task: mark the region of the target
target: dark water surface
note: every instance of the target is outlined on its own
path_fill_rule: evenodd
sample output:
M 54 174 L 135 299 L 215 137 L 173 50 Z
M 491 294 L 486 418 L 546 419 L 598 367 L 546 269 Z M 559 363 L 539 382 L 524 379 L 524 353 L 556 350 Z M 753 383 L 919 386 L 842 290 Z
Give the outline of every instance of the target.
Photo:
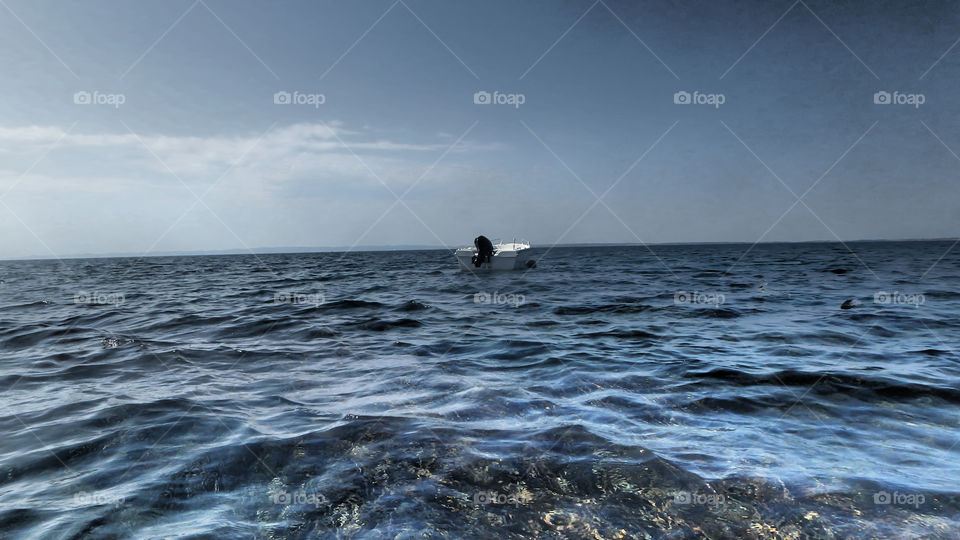
M 458 270 L 451 252 L 437 251 L 0 262 L 0 538 L 405 538 L 442 536 L 484 538 L 960 538 L 960 251 L 947 242 L 851 244 L 855 255 L 839 244 L 760 245 L 737 263 L 748 246 L 655 246 L 656 256 L 643 247 L 559 248 L 549 251 L 535 270 L 475 276 Z

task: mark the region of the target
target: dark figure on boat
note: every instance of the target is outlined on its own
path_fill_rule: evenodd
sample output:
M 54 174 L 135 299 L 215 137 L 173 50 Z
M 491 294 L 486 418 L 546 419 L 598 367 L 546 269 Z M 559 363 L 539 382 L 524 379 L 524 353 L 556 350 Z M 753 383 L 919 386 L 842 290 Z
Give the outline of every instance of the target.
M 474 239 L 474 244 L 477 249 L 478 253 L 473 257 L 472 261 L 475 267 L 480 267 L 485 262 L 490 262 L 494 251 L 492 243 L 489 239 L 482 235 Z

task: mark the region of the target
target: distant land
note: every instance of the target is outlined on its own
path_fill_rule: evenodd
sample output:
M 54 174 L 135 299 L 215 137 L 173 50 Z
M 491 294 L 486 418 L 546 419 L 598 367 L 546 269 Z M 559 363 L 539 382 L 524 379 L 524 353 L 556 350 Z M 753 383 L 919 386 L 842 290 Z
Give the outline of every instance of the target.
M 73 254 L 60 257 L 51 255 L 43 255 L 7 258 L 0 258 L 0 261 L 58 260 L 113 258 L 183 257 L 198 256 L 260 255 L 279 254 L 325 253 L 392 251 L 414 251 L 453 250 L 456 246 L 419 245 L 382 245 L 311 247 L 271 247 L 247 249 L 242 248 L 221 250 L 209 250 L 138 253 L 117 253 Z M 628 247 L 661 246 L 726 245 L 735 245 L 820 244 L 890 243 L 905 242 L 960 242 L 960 238 L 909 238 L 905 239 L 866 239 L 837 241 L 821 240 L 752 242 L 739 241 L 727 242 L 691 242 L 633 243 L 583 243 L 533 244 L 533 248 L 592 247 Z

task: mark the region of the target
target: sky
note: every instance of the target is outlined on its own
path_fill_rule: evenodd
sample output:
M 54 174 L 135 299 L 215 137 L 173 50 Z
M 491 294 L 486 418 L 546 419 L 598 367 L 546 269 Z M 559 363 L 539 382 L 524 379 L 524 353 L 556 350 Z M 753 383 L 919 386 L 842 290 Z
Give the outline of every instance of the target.
M 960 125 L 955 120 L 960 112 L 960 4 L 950 2 L 706 1 L 627 2 L 623 0 L 454 2 L 423 0 L 277 2 L 232 0 L 120 1 L 0 0 L 0 230 L 0 258 L 119 253 L 139 254 L 291 247 L 417 245 L 461 247 L 477 236 L 526 239 L 535 244 L 812 241 L 957 237 L 960 227 Z

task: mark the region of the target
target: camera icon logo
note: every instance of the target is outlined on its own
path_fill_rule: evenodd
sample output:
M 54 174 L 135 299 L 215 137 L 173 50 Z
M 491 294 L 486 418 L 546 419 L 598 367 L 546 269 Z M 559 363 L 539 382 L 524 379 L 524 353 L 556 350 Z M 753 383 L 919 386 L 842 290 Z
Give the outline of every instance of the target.
M 75 104 L 82 105 L 92 104 L 92 97 L 90 92 L 84 91 L 77 91 L 73 96 L 73 100 Z
M 691 294 L 686 291 L 677 291 L 674 296 L 674 303 L 679 305 L 682 304 L 689 304 L 691 301 Z
M 873 498 L 875 504 L 882 505 L 889 505 L 892 501 L 891 494 L 885 491 L 879 491 L 874 494 Z
M 283 492 L 272 495 L 272 499 L 274 504 L 292 504 L 292 497 L 290 493 L 286 492 Z
M 492 301 L 492 296 L 487 292 L 479 292 L 474 294 L 474 304 L 490 304 Z
M 291 104 L 291 93 L 284 91 L 279 91 L 274 94 L 273 98 L 274 100 L 274 104 L 282 105 Z
M 889 293 L 885 291 L 879 291 L 874 294 L 874 303 L 879 304 L 888 304 L 892 301 Z
M 884 91 L 879 91 L 874 94 L 873 99 L 874 103 L 883 105 L 891 103 L 891 93 Z
M 482 105 L 491 104 L 491 94 L 486 91 L 479 91 L 473 94 L 473 100 L 474 104 Z
M 678 91 L 673 95 L 673 100 L 675 104 L 691 104 L 691 93 L 684 91 Z
M 677 504 L 686 505 L 691 503 L 691 496 L 689 492 L 683 491 L 679 491 L 674 494 L 674 503 Z

